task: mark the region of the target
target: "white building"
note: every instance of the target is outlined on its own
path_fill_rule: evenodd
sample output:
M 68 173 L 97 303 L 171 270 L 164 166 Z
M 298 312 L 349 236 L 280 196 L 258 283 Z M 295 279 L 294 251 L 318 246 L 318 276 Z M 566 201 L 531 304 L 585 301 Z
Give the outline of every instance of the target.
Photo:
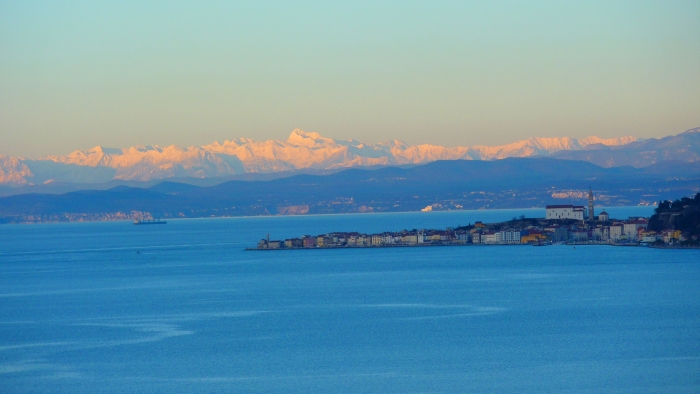
M 638 229 L 639 225 L 635 222 L 629 223 L 627 222 L 623 224 L 623 231 L 624 235 L 626 235 L 628 239 L 632 240 L 633 239 L 637 239 L 638 235 Z
M 520 243 L 521 236 L 520 231 L 504 230 L 505 231 L 500 231 L 495 234 L 495 243 Z
M 656 233 L 647 233 L 649 234 L 644 234 L 641 241 L 643 243 L 653 243 L 657 241 L 657 239 L 659 239 Z
M 481 243 L 481 233 L 477 232 L 475 232 L 471 234 L 471 239 L 472 243 L 476 244 Z
M 640 232 L 640 227 L 644 232 L 648 226 L 648 221 L 643 218 L 630 218 L 630 220 L 625 223 L 625 233 L 629 235 L 631 239 L 632 238 L 637 237 Z
M 462 233 L 457 233 L 457 238 L 458 240 L 467 242 L 471 241 L 470 233 L 466 232 Z
M 546 219 L 550 220 L 567 219 L 584 220 L 587 214 L 587 210 L 584 206 L 564 205 L 546 205 Z
M 496 233 L 489 231 L 481 234 L 480 241 L 480 243 L 491 244 L 493 244 L 497 242 Z
M 624 234 L 622 225 L 611 225 L 609 228 L 609 240 L 615 242 L 620 240 Z

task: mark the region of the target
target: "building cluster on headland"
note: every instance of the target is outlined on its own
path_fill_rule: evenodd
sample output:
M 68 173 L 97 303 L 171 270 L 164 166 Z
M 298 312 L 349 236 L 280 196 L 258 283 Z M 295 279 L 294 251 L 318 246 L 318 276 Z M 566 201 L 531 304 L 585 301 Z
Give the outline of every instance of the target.
M 500 223 L 483 223 L 478 221 L 472 225 L 441 229 L 418 229 L 368 234 L 353 232 L 335 232 L 312 236 L 310 235 L 282 240 L 270 240 L 269 236 L 258 243 L 256 250 L 287 249 L 375 247 L 473 245 L 507 245 L 522 244 L 545 245 L 555 243 L 627 245 L 662 244 L 672 245 L 685 240 L 680 230 L 667 230 L 656 232 L 647 230 L 649 219 L 642 217 L 630 217 L 625 220 L 611 219 L 606 211 L 594 216 L 592 192 L 589 192 L 589 207 L 570 205 L 547 205 L 545 218 L 522 218 Z
M 646 230 L 648 219 L 635 217 L 627 220 L 610 220 L 592 225 L 585 223 L 572 224 L 568 223 L 555 223 L 561 220 L 521 219 L 503 223 L 485 224 L 479 221 L 472 225 L 455 228 L 410 230 L 369 234 L 354 232 L 334 232 L 313 236 L 309 235 L 281 240 L 272 240 L 268 238 L 260 240 L 256 248 L 261 250 L 272 249 L 332 248 L 347 247 L 390 247 L 413 246 L 482 245 L 500 245 L 527 244 L 542 245 L 561 242 L 581 244 L 633 244 L 662 242 L 670 244 L 683 240 L 680 231 L 665 231 L 661 233 Z

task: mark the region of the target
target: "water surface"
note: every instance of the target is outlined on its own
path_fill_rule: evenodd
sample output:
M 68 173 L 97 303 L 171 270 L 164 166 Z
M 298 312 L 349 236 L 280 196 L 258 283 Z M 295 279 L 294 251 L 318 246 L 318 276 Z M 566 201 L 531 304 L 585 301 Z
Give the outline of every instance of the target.
M 246 392 L 449 393 L 460 392 L 699 392 L 700 386 L 700 251 L 594 246 L 489 246 L 251 252 L 241 251 L 268 233 L 279 238 L 339 230 L 375 231 L 454 226 L 476 221 L 506 220 L 532 211 L 497 211 L 186 220 L 174 220 L 163 226 L 134 226 L 127 222 L 0 226 L 0 391 L 10 393 L 63 392 Z M 636 216 L 638 207 L 619 213 Z

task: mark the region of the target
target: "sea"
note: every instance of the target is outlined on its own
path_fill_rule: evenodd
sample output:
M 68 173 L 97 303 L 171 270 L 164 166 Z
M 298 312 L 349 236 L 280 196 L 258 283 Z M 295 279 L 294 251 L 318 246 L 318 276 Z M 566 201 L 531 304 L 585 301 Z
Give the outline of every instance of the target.
M 133 226 L 129 221 L 0 226 L 0 393 L 633 393 L 700 393 L 700 250 L 602 246 L 481 246 L 269 251 L 243 251 L 268 235 L 274 240 L 335 231 L 380 232 L 390 230 L 457 227 L 478 221 L 495 222 L 521 216 L 542 217 L 544 209 L 193 219 L 168 220 L 166 225 Z M 653 207 L 606 207 L 612 217 L 650 216 Z

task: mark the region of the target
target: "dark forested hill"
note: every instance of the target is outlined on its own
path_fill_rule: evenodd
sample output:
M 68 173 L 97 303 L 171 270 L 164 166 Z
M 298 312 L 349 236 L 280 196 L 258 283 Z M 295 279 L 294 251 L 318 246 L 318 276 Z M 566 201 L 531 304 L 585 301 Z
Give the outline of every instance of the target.
M 679 230 L 689 236 L 700 237 L 700 193 L 698 193 L 692 198 L 685 197 L 672 201 L 660 201 L 658 206 L 655 210 L 655 214 L 650 219 L 648 229 L 659 232 L 666 229 Z

